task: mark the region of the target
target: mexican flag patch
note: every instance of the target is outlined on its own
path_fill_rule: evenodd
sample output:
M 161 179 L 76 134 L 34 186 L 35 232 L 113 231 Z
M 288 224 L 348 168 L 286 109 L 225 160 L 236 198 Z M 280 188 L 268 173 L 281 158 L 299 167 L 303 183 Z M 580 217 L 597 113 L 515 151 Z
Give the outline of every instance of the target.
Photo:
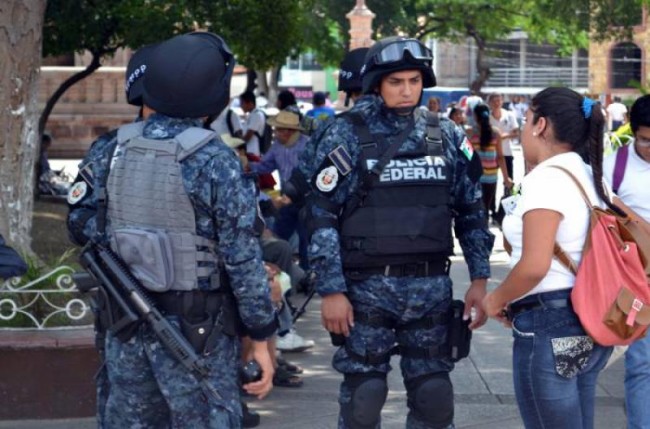
M 460 149 L 469 161 L 470 160 L 471 160 L 474 153 L 474 151 L 473 147 L 469 141 L 467 137 L 465 137 L 460 147 Z

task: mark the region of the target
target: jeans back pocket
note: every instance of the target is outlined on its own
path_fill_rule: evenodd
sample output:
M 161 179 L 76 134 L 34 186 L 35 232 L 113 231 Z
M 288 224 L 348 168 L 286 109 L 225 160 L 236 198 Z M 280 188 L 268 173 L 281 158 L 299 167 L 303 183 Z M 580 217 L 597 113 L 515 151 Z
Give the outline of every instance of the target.
M 580 371 L 586 367 L 594 347 L 594 343 L 590 336 L 574 336 L 555 338 L 551 338 L 552 351 L 554 356 L 556 371 L 560 376 L 567 378 L 572 378 L 578 375 Z

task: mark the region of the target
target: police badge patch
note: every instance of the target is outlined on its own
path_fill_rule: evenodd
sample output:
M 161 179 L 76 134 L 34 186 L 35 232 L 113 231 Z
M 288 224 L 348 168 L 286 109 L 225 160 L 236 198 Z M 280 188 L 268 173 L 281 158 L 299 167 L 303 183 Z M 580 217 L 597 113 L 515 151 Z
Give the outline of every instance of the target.
M 321 191 L 327 193 L 331 192 L 337 185 L 339 177 L 337 168 L 333 166 L 330 166 L 325 168 L 319 172 L 316 178 L 316 187 Z
M 88 186 L 85 181 L 81 181 L 74 184 L 70 189 L 68 194 L 67 199 L 68 204 L 73 205 L 77 203 L 84 198 L 87 192 Z

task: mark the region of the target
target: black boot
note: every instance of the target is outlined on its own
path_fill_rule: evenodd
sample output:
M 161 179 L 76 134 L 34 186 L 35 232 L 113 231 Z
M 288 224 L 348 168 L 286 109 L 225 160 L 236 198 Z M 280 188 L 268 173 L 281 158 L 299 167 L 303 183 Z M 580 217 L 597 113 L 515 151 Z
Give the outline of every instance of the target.
M 241 403 L 242 409 L 242 428 L 252 428 L 257 427 L 260 423 L 260 415 L 254 411 L 250 411 L 246 403 L 242 401 Z

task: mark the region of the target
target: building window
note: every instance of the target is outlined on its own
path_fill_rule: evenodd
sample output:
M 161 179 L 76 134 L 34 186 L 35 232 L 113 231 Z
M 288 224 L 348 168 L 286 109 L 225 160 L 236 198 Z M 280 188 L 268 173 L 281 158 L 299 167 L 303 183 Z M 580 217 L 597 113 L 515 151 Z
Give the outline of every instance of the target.
M 633 43 L 621 43 L 614 46 L 611 52 L 611 87 L 619 89 L 626 88 L 633 88 L 633 82 L 642 83 L 641 75 L 642 71 L 642 56 L 641 51 L 637 45 Z

